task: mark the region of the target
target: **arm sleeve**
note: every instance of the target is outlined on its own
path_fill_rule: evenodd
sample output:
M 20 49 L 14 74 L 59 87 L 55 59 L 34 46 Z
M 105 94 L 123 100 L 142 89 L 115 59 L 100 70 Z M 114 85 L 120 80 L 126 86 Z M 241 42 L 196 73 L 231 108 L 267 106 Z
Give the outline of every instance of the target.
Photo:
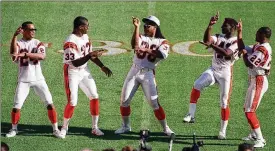
M 89 41 L 86 46 L 88 46 L 89 47 L 88 52 L 89 53 L 93 51 L 92 48 L 93 48 L 92 43 L 90 40 Z
M 46 49 L 43 43 L 41 42 L 40 42 L 37 47 L 37 53 L 41 53 L 45 55 L 46 55 Z
M 218 39 L 216 35 L 215 36 L 211 36 L 212 40 L 213 38 L 213 43 L 216 44 Z M 213 53 L 216 51 L 212 48 L 208 48 L 208 52 Z
M 77 48 L 76 44 L 71 42 L 66 42 L 64 45 L 64 50 L 63 59 L 63 63 L 69 64 L 72 65 L 71 61 L 72 61 L 78 58 L 78 54 L 76 52 L 78 51 Z
M 211 38 L 213 39 L 214 45 L 216 43 L 218 39 L 217 36 L 211 36 Z
M 252 48 L 249 46 L 245 46 L 245 49 L 250 56 L 252 53 Z
M 167 58 L 169 53 L 170 47 L 167 40 L 165 40 L 165 42 L 164 40 L 158 49 L 162 54 L 163 55 L 163 59 L 166 59 Z

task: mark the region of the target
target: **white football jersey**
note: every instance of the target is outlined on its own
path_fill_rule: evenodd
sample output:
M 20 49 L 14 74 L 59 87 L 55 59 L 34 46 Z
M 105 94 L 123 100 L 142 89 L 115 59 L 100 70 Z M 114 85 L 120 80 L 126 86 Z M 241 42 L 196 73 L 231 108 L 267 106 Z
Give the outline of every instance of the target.
M 168 55 L 170 47 L 167 40 L 158 38 L 147 37 L 143 35 L 140 35 L 139 42 L 139 47 L 142 48 L 149 48 L 153 50 L 157 50 L 161 52 L 165 60 L 168 56 Z M 161 60 L 162 60 L 161 58 L 157 58 L 147 53 L 139 53 L 135 52 L 135 55 L 133 59 L 133 63 L 138 66 L 142 68 L 146 68 L 155 69 L 155 68 L 160 61 Z
M 23 59 L 25 58 L 20 58 L 17 62 L 19 66 L 19 70 L 18 81 L 21 82 L 31 82 L 40 80 L 44 80 L 44 76 L 43 76 L 39 60 L 33 60 L 29 58 Z M 26 41 L 22 39 L 21 39 L 17 41 L 17 45 L 18 49 L 17 48 L 17 53 L 25 53 L 23 52 L 30 53 L 43 53 L 45 56 L 45 47 L 43 44 L 43 43 L 36 39 L 32 39 L 28 41 Z
M 237 61 L 238 57 L 239 59 L 238 54 L 237 37 L 235 36 L 228 39 L 226 38 L 224 34 L 218 34 L 214 36 L 210 36 L 213 38 L 214 42 L 214 44 L 219 46 L 220 47 L 224 49 L 229 49 L 233 52 L 233 56 L 229 57 L 223 56 L 223 55 L 218 53 L 215 51 L 214 50 L 214 55 L 212 61 L 212 67 L 218 67 L 216 68 L 223 67 L 229 67 L 233 65 L 236 59 Z
M 252 68 L 248 68 L 248 71 L 249 75 L 255 76 L 258 75 L 269 75 L 271 66 L 272 54 L 272 49 L 269 43 L 264 43 L 262 44 L 255 44 L 252 49 L 252 55 L 251 53 L 248 57 L 248 61 L 254 66 Z M 249 49 L 247 46 L 246 49 Z
M 87 62 L 84 64 L 78 67 L 74 67 L 71 61 L 78 59 L 85 56 L 85 55 L 89 54 L 90 51 L 92 51 L 92 46 L 89 40 L 89 38 L 87 34 L 85 34 L 81 37 L 76 36 L 75 34 L 71 34 L 66 40 L 64 44 L 64 50 L 63 59 L 63 63 L 68 64 L 69 64 L 69 69 L 80 68 L 84 68 L 87 66 Z

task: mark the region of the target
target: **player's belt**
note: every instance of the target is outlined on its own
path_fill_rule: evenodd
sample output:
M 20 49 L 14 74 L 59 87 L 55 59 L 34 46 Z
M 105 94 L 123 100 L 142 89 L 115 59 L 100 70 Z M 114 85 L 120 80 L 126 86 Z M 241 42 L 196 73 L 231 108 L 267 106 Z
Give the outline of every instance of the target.
M 153 69 L 147 68 L 142 68 L 141 67 L 140 72 L 147 72 Z
M 249 78 L 252 79 L 260 77 L 263 77 L 267 75 L 250 75 Z
M 140 72 L 147 72 L 152 70 L 154 70 L 149 68 L 143 67 L 141 67 L 135 64 L 133 64 L 134 67 L 140 70 Z
M 231 60 L 231 57 L 227 56 L 224 56 L 217 54 L 217 58 L 221 59 L 230 60 Z

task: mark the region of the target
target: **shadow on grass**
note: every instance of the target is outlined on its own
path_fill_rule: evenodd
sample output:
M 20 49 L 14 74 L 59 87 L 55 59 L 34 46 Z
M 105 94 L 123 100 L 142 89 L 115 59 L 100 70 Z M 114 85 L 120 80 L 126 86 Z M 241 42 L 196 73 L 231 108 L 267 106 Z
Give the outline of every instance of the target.
M 140 139 L 139 134 L 139 132 L 132 132 L 125 134 L 118 135 L 114 133 L 114 130 L 100 129 L 104 132 L 104 136 L 96 136 L 91 134 L 91 128 L 85 127 L 79 127 L 69 126 L 69 129 L 66 138 L 68 138 L 71 136 L 86 136 L 90 138 L 93 138 L 107 140 L 124 140 L 122 139 L 131 140 L 138 140 Z M 40 125 L 20 124 L 19 122 L 18 129 L 18 134 L 16 135 L 25 136 L 42 136 L 53 137 L 52 132 L 52 126 L 50 125 Z M 151 135 L 150 140 L 155 141 L 168 141 L 169 137 L 164 135 L 164 133 L 151 133 Z M 6 133 L 8 133 L 11 127 L 11 123 L 3 122 L 1 122 L 1 136 L 5 138 Z M 60 126 L 59 129 L 61 128 Z
M 119 134 L 121 135 L 114 134 L 114 130 L 111 130 L 101 129 L 104 133 L 106 135 L 102 136 L 96 136 L 91 134 L 91 128 L 81 127 L 76 127 L 70 126 L 66 138 L 69 138 L 71 134 L 71 136 L 86 136 L 90 138 L 106 140 L 138 140 L 140 139 L 139 132 L 131 132 L 124 134 Z M 23 124 L 19 124 L 18 127 L 18 135 L 25 136 L 34 136 L 53 137 L 52 133 L 52 129 L 51 125 L 35 125 Z M 203 140 L 205 145 L 229 146 L 235 146 L 239 145 L 237 143 L 232 144 L 231 142 L 229 145 L 228 141 L 218 140 L 216 136 L 207 136 L 197 135 L 196 137 L 198 142 L 199 141 Z M 165 142 L 169 143 L 170 139 L 170 138 L 163 133 L 161 132 L 150 132 L 150 135 L 148 139 L 148 143 L 153 142 Z M 176 139 L 174 140 L 174 144 L 187 144 L 191 146 L 193 143 L 193 135 L 176 135 Z M 3 122 L 1 124 L 1 136 L 4 137 L 11 127 L 11 123 Z M 206 141 L 209 140 L 217 140 L 215 143 L 210 143 Z M 239 140 L 237 139 L 228 139 L 231 140 Z

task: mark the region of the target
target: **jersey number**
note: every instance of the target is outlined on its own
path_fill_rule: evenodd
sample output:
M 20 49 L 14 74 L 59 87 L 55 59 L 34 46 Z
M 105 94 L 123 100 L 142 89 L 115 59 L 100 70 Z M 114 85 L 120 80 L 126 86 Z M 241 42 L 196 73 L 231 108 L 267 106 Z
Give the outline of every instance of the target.
M 30 61 L 32 61 L 34 65 L 38 64 L 38 60 L 30 59 Z M 31 52 L 32 53 L 37 53 L 37 49 L 35 48 L 33 48 Z M 44 53 L 44 49 L 40 48 L 41 53 Z
M 145 58 L 147 53 L 145 52 L 136 52 L 137 57 L 140 59 L 144 59 Z M 154 62 L 156 59 L 156 57 L 150 54 L 147 56 L 147 60 L 150 62 Z M 140 44 L 146 48 L 149 48 L 149 44 L 148 43 L 143 41 L 143 42 Z M 151 49 L 154 51 L 156 49 L 156 45 L 151 45 L 150 48 Z
M 74 53 L 66 53 L 65 56 L 65 60 L 74 60 L 75 58 L 75 57 Z
M 29 59 L 27 58 L 20 58 L 20 66 L 28 66 L 29 64 Z M 28 53 L 28 50 L 26 49 L 20 49 L 19 53 L 25 53 L 23 52 Z M 38 64 L 38 60 L 30 59 L 30 61 L 32 61 L 34 65 Z M 37 49 L 36 48 L 32 48 L 34 49 L 30 52 L 33 53 L 37 53 Z
M 258 57 L 255 55 L 253 55 L 250 59 L 251 62 L 255 64 L 254 65 L 258 66 L 261 61 L 261 59 L 259 57 L 256 61 L 254 60 Z M 255 61 L 255 62 L 254 63 L 254 61 Z

